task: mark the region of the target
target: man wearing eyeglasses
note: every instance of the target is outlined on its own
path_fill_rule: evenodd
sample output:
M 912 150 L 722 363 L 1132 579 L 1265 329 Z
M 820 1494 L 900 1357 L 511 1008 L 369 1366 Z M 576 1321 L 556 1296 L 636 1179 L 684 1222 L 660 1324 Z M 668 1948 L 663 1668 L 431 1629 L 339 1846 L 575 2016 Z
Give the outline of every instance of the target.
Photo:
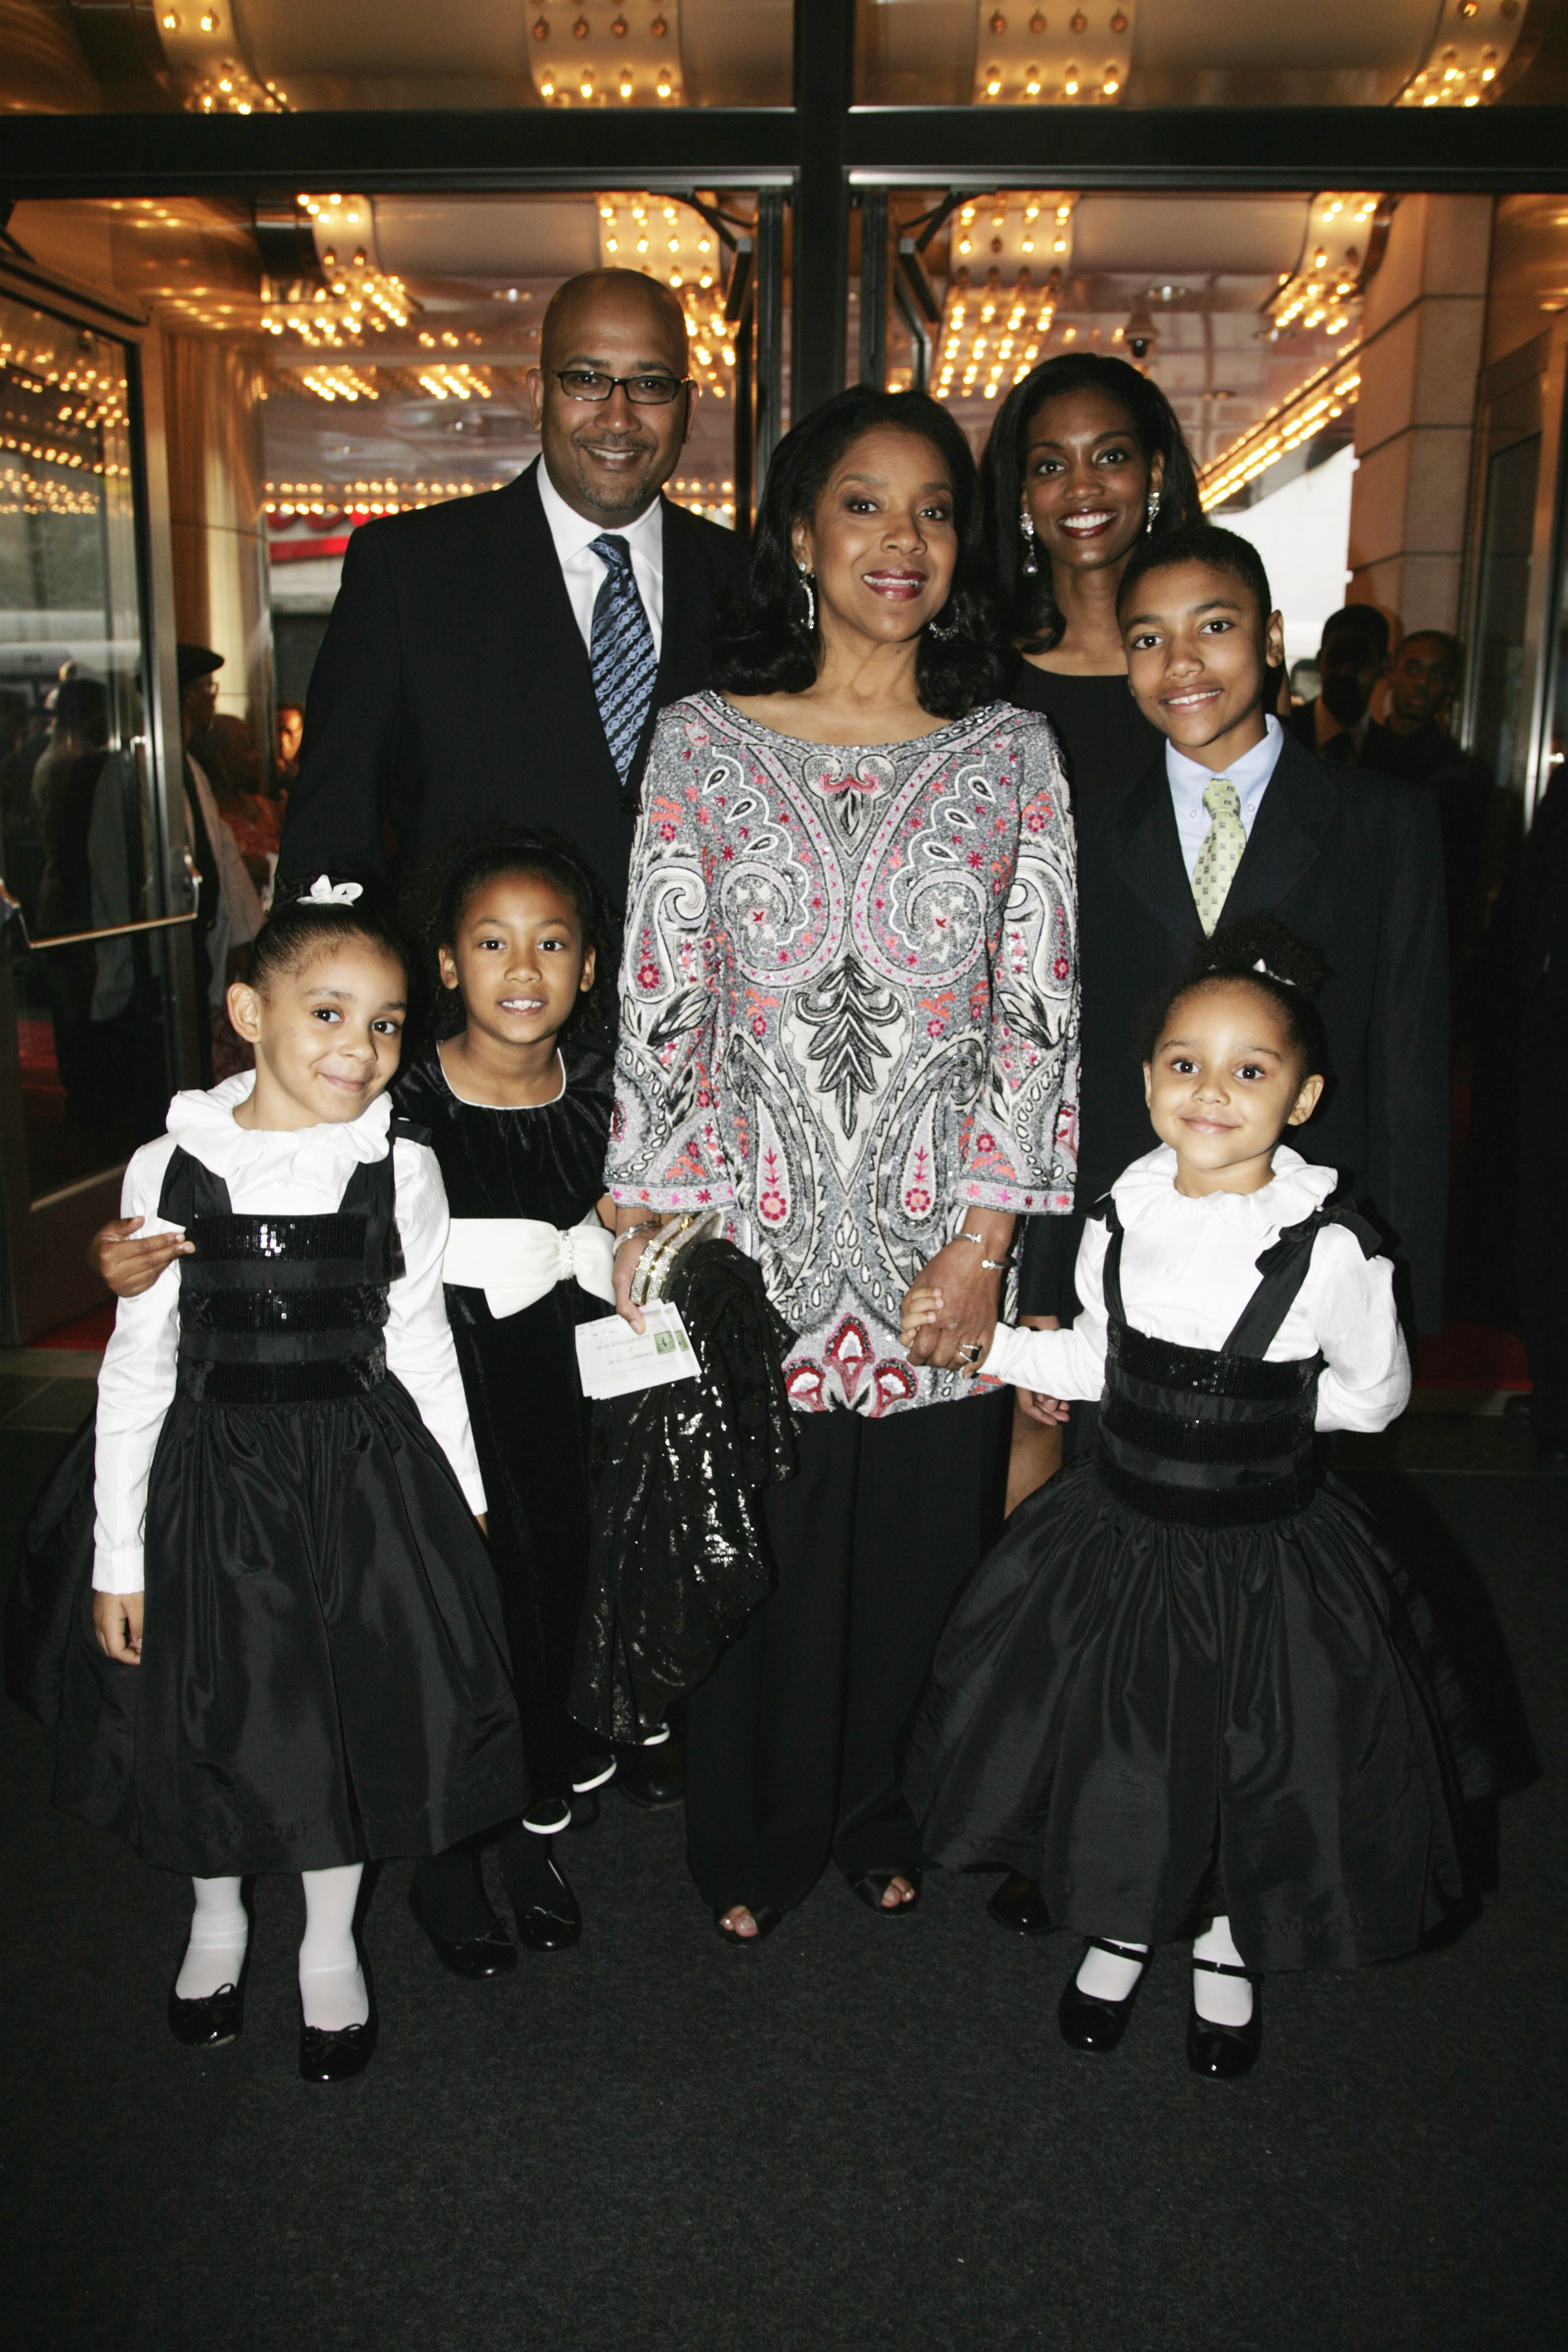
M 527 380 L 542 457 L 503 489 L 366 523 L 352 535 L 338 598 L 310 688 L 300 763 L 281 845 L 280 874 L 384 877 L 392 852 L 405 867 L 479 823 L 554 826 L 573 838 L 600 877 L 614 907 L 623 906 L 637 783 L 658 708 L 707 684 L 708 640 L 716 597 L 746 562 L 743 542 L 661 496 L 690 431 L 698 390 L 689 374 L 685 313 L 668 289 L 638 272 L 603 269 L 570 280 L 556 292 L 542 320 L 541 362 Z

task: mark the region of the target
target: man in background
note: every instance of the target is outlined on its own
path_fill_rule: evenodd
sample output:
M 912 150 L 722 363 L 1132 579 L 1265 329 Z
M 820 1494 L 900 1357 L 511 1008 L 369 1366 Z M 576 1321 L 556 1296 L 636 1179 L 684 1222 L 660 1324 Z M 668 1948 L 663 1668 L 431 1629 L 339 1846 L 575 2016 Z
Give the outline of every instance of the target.
M 1444 851 L 1450 958 L 1456 968 L 1470 942 L 1477 915 L 1492 779 L 1485 765 L 1460 748 L 1442 723 L 1458 684 L 1460 658 L 1458 640 L 1447 632 L 1419 629 L 1399 643 L 1389 675 L 1389 703 L 1385 718 L 1366 729 L 1360 763 L 1394 777 L 1427 786 L 1436 796 Z
M 1390 631 L 1384 614 L 1370 604 L 1353 604 L 1331 614 L 1323 627 L 1318 659 L 1320 692 L 1317 698 L 1290 711 L 1285 722 L 1307 750 L 1331 762 L 1378 767 L 1380 763 L 1363 755 L 1363 749 L 1371 725 L 1370 712 L 1373 695 L 1388 665 Z

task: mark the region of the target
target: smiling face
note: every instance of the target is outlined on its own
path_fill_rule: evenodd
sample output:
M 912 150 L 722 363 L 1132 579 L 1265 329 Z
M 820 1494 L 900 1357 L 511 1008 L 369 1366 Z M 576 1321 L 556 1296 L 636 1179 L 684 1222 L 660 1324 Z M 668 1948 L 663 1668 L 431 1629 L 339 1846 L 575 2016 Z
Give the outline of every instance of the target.
M 535 1048 L 553 1039 L 564 1025 L 580 995 L 593 987 L 595 953 L 584 944 L 581 919 L 570 895 L 546 875 L 523 870 L 499 874 L 477 883 L 463 908 L 453 941 L 438 949 L 442 984 L 461 993 L 469 1032 L 503 1049 Z
M 1179 750 L 1219 774 L 1230 761 L 1265 739 L 1266 665 L 1283 661 L 1283 623 L 1278 611 L 1263 621 L 1248 589 L 1235 576 L 1208 562 L 1190 562 L 1152 571 L 1140 579 L 1121 624 L 1131 691 L 1142 711 Z
M 1025 430 L 1024 499 L 1040 545 L 1053 567 L 1088 571 L 1121 562 L 1145 529 L 1148 501 L 1163 481 L 1163 458 L 1158 452 L 1147 461 L 1126 413 L 1105 393 L 1087 388 L 1058 394 L 1042 403 Z
M 543 461 L 553 487 L 574 512 L 609 529 L 626 525 L 645 510 L 674 469 L 691 427 L 696 392 L 689 384 L 665 406 L 633 404 L 623 383 L 603 403 L 571 399 L 555 372 L 563 369 L 596 370 L 620 379 L 647 373 L 684 382 L 689 372 L 685 317 L 674 298 L 636 271 L 614 271 L 591 275 L 562 291 L 546 313 L 540 366 L 527 372 L 533 425 L 541 433 Z
M 1178 1155 L 1177 1189 L 1193 1196 L 1218 1191 L 1250 1192 L 1270 1181 L 1273 1150 L 1288 1126 L 1300 1125 L 1310 1115 L 1322 1090 L 1322 1076 L 1302 1071 L 1300 1055 L 1268 993 L 1244 982 L 1226 980 L 1192 989 L 1172 1005 L 1152 1060 L 1144 1065 L 1146 1099 L 1154 1130 Z
M 233 1027 L 255 1048 L 257 1078 L 245 1125 L 287 1132 L 320 1123 L 341 1123 L 358 1118 L 384 1089 L 397 1070 L 406 1012 L 407 979 L 400 960 L 372 941 L 349 939 L 327 944 L 303 956 L 290 971 L 272 973 L 261 988 L 236 982 L 226 996 Z
M 947 603 L 958 557 L 953 488 L 946 462 L 933 445 L 917 434 L 880 426 L 861 436 L 847 449 L 818 498 L 810 521 L 795 524 L 791 552 L 816 575 L 820 628 L 826 640 L 837 632 L 880 644 L 904 643 L 916 636 Z

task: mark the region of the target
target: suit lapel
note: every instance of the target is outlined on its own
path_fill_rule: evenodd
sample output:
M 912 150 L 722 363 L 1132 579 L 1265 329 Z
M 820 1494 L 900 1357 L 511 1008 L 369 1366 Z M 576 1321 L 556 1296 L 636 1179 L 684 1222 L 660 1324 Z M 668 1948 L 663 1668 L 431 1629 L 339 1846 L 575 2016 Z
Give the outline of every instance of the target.
M 1281 744 L 1279 759 L 1257 814 L 1245 854 L 1234 877 L 1220 918 L 1224 923 L 1246 915 L 1276 912 L 1321 855 L 1334 812 L 1333 793 L 1321 762 L 1287 732 Z
M 1174 937 L 1184 941 L 1197 933 L 1197 915 L 1184 860 L 1162 749 L 1110 822 L 1111 854 L 1120 878 L 1143 901 Z

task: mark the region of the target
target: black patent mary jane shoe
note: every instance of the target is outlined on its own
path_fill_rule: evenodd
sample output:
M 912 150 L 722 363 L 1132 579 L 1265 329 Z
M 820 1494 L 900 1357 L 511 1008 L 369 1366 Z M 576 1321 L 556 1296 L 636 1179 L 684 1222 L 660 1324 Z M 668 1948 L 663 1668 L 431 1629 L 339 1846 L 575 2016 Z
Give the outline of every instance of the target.
M 1094 1937 L 1085 1947 L 1145 1963 L 1128 1994 L 1118 2001 L 1089 1995 L 1077 1985 L 1077 1967 L 1064 1989 L 1058 2007 L 1058 2023 L 1063 2040 L 1076 2049 L 1105 2055 L 1115 2050 L 1123 2037 L 1136 1997 L 1147 1973 L 1147 1954 L 1108 1939 Z
M 552 1857 L 545 1864 L 549 1891 L 539 1899 L 523 1902 L 510 1889 L 519 1938 L 529 1949 L 538 1952 L 552 1952 L 569 1948 L 579 1943 L 583 1931 L 583 1918 L 575 1895 Z M 539 1896 L 542 1891 L 536 1888 L 532 1891 Z
M 986 1906 L 989 1916 L 1004 1930 L 1026 1937 L 1041 1936 L 1052 1931 L 1054 1924 L 1040 1888 L 1022 1873 L 1011 1872 L 989 1898 Z
M 750 1906 L 756 1931 L 752 1937 L 744 1936 L 728 1924 L 728 1912 L 715 1912 L 715 1924 L 721 1939 L 738 1948 L 748 1948 L 765 1940 L 782 1922 L 784 1913 L 773 1906 L 763 1905 L 756 1907 Z
M 299 2076 L 310 2084 L 327 2084 L 350 2079 L 365 2071 L 378 2043 L 376 2017 L 374 2005 L 366 2022 L 334 2031 L 310 2027 L 301 2020 L 299 2056 Z
M 1192 1967 L 1215 1974 L 1247 1979 L 1252 1985 L 1253 2004 L 1251 2019 L 1242 2027 L 1219 2024 L 1200 2017 L 1194 2003 L 1190 2007 L 1186 2036 L 1186 2055 L 1192 2072 L 1210 2079 L 1235 2080 L 1249 2072 L 1261 2052 L 1260 1989 L 1258 1979 L 1244 1968 L 1194 1958 Z
M 517 1951 L 500 1922 L 494 1920 L 481 1935 L 456 1939 L 441 1935 L 432 1925 L 421 1907 L 416 1887 L 410 1885 L 409 1898 L 411 1911 L 438 1959 L 450 1973 L 468 1980 L 488 1980 L 517 1969 Z
M 237 2040 L 243 2026 L 243 1967 L 239 1982 L 225 1985 L 210 1996 L 194 2000 L 182 1999 L 173 1989 L 168 1996 L 167 2021 L 175 2039 L 188 2048 L 216 2048 Z

